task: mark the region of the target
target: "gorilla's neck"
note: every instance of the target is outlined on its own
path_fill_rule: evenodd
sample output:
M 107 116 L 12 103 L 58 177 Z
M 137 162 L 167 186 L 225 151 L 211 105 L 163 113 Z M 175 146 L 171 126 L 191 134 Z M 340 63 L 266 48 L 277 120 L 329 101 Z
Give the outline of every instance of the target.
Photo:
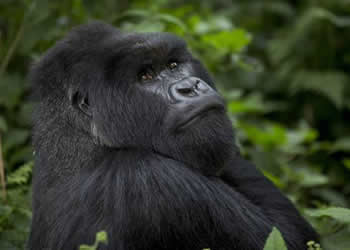
M 57 124 L 56 129 L 47 129 L 36 132 L 33 139 L 35 148 L 36 168 L 36 174 L 40 176 L 46 176 L 45 182 L 52 183 L 69 178 L 85 168 L 97 168 L 101 167 L 101 162 L 105 162 L 106 157 L 110 159 L 110 164 L 117 168 L 124 166 L 118 166 L 124 163 L 117 158 L 127 158 L 128 155 L 140 155 L 147 159 L 154 158 L 167 160 L 171 160 L 182 166 L 186 166 L 191 169 L 202 171 L 206 175 L 217 175 L 222 167 L 216 166 L 209 166 L 208 162 L 203 161 L 203 159 L 197 159 L 193 158 L 193 162 L 189 163 L 179 158 L 153 151 L 139 148 L 111 148 L 95 144 L 93 140 L 88 136 L 80 131 L 72 131 L 72 128 L 68 128 L 62 124 Z M 227 159 L 232 158 L 226 154 Z M 153 167 L 149 165 L 143 167 Z M 137 160 L 133 163 L 137 164 Z M 232 149 L 232 156 L 234 152 Z
M 80 170 L 88 166 L 94 166 L 98 167 L 101 161 L 106 157 L 113 156 L 118 156 L 132 152 L 140 152 L 141 154 L 158 155 L 162 158 L 172 159 L 189 168 L 198 170 L 207 175 L 217 175 L 225 165 L 234 155 L 237 150 L 233 143 L 233 139 L 227 140 L 215 138 L 204 140 L 202 144 L 194 144 L 190 147 L 181 146 L 181 143 L 164 145 L 160 145 L 168 150 L 163 151 L 159 150 L 147 150 L 135 147 L 113 148 L 105 146 L 97 145 L 92 136 L 80 129 L 70 126 L 67 117 L 62 117 L 65 113 L 55 112 L 50 112 L 43 103 L 45 112 L 37 112 L 37 121 L 34 125 L 33 141 L 35 153 L 36 165 L 35 174 L 40 175 L 44 174 L 49 182 L 59 181 L 60 177 L 72 176 Z M 219 143 L 225 140 L 227 144 Z M 233 128 L 227 126 L 227 130 Z

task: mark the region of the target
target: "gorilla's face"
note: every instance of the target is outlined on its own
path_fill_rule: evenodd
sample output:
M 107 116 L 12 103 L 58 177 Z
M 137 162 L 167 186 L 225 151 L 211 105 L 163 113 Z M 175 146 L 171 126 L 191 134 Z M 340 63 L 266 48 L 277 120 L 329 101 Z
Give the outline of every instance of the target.
M 223 159 L 227 159 L 229 154 L 234 150 L 231 122 L 226 115 L 224 101 L 215 89 L 215 85 L 207 72 L 199 61 L 193 57 L 187 49 L 184 41 L 173 35 L 165 33 L 131 34 L 123 34 L 116 30 L 109 30 L 100 40 L 90 43 L 85 41 L 72 58 L 72 78 L 79 82 L 79 86 L 75 85 L 69 87 L 70 100 L 84 118 L 89 124 L 89 131 L 97 144 L 113 148 L 127 149 L 132 148 L 155 152 L 212 173 L 224 165 Z M 69 39 L 65 43 L 73 43 Z

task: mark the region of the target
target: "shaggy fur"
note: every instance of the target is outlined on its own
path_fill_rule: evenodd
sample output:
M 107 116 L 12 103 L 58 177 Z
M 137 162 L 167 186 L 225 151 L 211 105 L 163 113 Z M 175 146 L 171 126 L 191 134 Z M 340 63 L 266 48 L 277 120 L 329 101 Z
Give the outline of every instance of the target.
M 99 250 L 191 250 L 207 248 L 214 250 L 261 250 L 274 225 L 282 232 L 290 250 L 304 250 L 307 240 L 317 240 L 317 235 L 307 222 L 302 218 L 289 200 L 251 164 L 242 159 L 234 144 L 234 133 L 224 109 L 211 110 L 188 126 L 179 130 L 174 124 L 185 116 L 188 109 L 196 107 L 191 98 L 175 99 L 169 93 L 172 83 L 193 77 L 200 79 L 217 102 L 223 99 L 217 94 L 213 81 L 199 61 L 192 57 L 183 41 L 173 35 L 164 33 L 141 34 L 135 33 L 123 33 L 109 25 L 97 22 L 76 28 L 64 39 L 56 44 L 32 69 L 31 79 L 38 103 L 34 115 L 33 142 L 35 150 L 35 166 L 33 176 L 33 219 L 28 248 L 32 250 L 76 250 L 80 244 L 92 244 L 97 231 L 105 230 L 108 234 L 108 245 L 99 246 Z M 151 83 L 141 82 L 139 74 L 151 65 L 155 75 Z M 174 60 L 178 65 L 175 70 L 166 70 L 166 65 Z

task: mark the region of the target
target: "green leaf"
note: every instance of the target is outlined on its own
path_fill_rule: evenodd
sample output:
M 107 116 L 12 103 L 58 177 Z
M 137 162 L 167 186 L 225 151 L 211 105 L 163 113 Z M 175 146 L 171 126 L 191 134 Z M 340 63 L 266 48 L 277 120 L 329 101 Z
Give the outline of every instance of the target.
M 281 234 L 278 229 L 274 227 L 267 240 L 265 245 L 264 250 L 288 250 Z
M 335 142 L 332 148 L 332 152 L 342 151 L 346 152 L 350 152 L 350 137 L 346 137 L 341 139 L 340 139 Z
M 312 7 L 310 13 L 316 18 L 324 19 L 328 20 L 336 26 L 341 27 L 349 27 L 350 25 L 350 18 L 346 16 L 338 16 L 334 14 L 326 9 L 322 8 L 314 7 L 313 9 Z
M 4 152 L 5 152 L 22 144 L 26 142 L 26 141 L 29 137 L 29 131 L 21 129 L 13 129 L 6 133 L 4 137 Z
M 2 131 L 6 131 L 7 129 L 7 125 L 6 120 L 2 117 L 0 115 L 0 133 Z
M 290 154 L 304 154 L 306 150 L 305 145 L 313 142 L 317 139 L 318 135 L 318 131 L 309 127 L 306 122 L 300 122 L 297 129 L 288 130 L 287 135 L 287 141 L 283 146 L 281 149 L 284 152 Z
M 152 12 L 148 11 L 149 10 L 137 9 L 134 9 L 127 11 L 122 14 L 121 16 L 124 17 L 128 16 L 135 17 L 141 17 L 145 18 L 151 15 Z
M 312 210 L 308 210 L 307 213 L 308 214 L 313 217 L 324 217 L 322 216 L 330 217 L 344 223 L 350 224 L 350 209 L 337 207 L 331 207 L 327 208 Z
M 23 78 L 18 74 L 15 74 L 11 75 L 7 75 L 3 76 L 0 80 L 0 105 L 4 105 L 6 108 L 11 109 L 13 108 L 20 103 L 20 99 L 23 94 L 25 90 L 25 86 Z
M 266 171 L 263 171 L 264 176 L 266 177 L 278 187 L 282 189 L 283 187 L 284 189 L 284 183 L 279 179 L 281 178 L 277 177 L 270 173 Z
M 347 158 L 343 159 L 343 162 L 346 168 L 350 170 L 350 158 Z
M 314 71 L 309 71 L 301 70 L 303 71 L 296 72 L 293 78 L 293 81 L 291 85 L 291 92 L 294 94 L 301 91 L 308 91 L 327 97 L 331 101 L 339 108 L 344 105 L 344 90 L 346 85 L 350 82 L 349 77 L 345 74 L 341 72 L 333 71 L 328 72 Z
M 27 183 L 29 179 L 32 172 L 33 161 L 28 163 L 22 166 L 15 171 L 9 174 L 8 179 L 8 183 L 9 185 L 13 184 L 17 184 L 18 185 Z
M 79 250 L 95 250 L 96 248 L 92 246 L 84 245 L 80 245 L 79 248 Z
M 300 169 L 301 170 L 297 173 L 301 175 L 301 178 L 300 185 L 304 187 L 313 187 L 327 184 L 329 181 L 329 180 L 328 176 L 323 175 L 314 171 L 311 171 L 306 165 L 304 168 Z
M 86 245 L 81 245 L 79 246 L 79 250 L 97 250 L 99 243 L 102 243 L 107 244 L 107 233 L 105 231 L 101 231 L 96 234 L 96 237 L 95 242 L 92 246 Z
M 201 35 L 208 34 L 206 33 L 211 33 L 225 30 L 229 30 L 228 31 L 233 29 L 233 26 L 231 20 L 226 17 L 222 16 L 215 16 L 204 19 L 198 16 L 193 16 L 189 21 L 190 27 L 197 33 Z
M 259 145 L 263 147 L 267 150 L 269 150 L 278 146 L 282 146 L 283 145 L 287 142 L 287 138 L 286 129 L 280 125 L 275 123 L 268 123 L 264 124 L 263 128 L 260 128 L 247 123 L 242 122 L 238 122 L 237 125 L 243 131 L 245 136 L 251 141 L 255 144 Z
M 253 93 L 243 98 L 237 100 L 233 100 L 229 102 L 228 107 L 229 112 L 234 113 L 232 114 L 243 113 L 266 113 L 277 110 L 280 108 L 276 103 L 270 102 L 265 101 L 260 93 Z
M 339 250 L 349 250 L 350 242 L 349 231 L 345 229 L 344 229 L 329 235 L 328 237 L 324 237 L 322 241 L 322 245 L 323 249 L 327 249 L 334 250 L 332 249 Z
M 237 113 L 264 113 L 265 109 L 263 108 L 265 107 L 264 103 L 260 94 L 254 94 L 240 100 L 234 100 L 229 103 L 228 108 L 229 112 L 236 114 Z
M 153 19 L 151 21 L 147 21 L 147 20 L 137 23 L 137 24 L 126 22 L 122 27 L 124 30 L 134 32 L 145 32 L 143 33 L 150 32 L 155 32 L 164 31 L 165 27 L 164 23 Z
M 176 25 L 181 28 L 181 29 L 186 30 L 186 25 L 178 18 L 174 16 L 167 14 L 160 14 L 156 16 L 156 18 L 162 21 Z
M 207 44 L 219 50 L 224 50 L 228 53 L 237 53 L 239 52 L 249 44 L 251 40 L 251 35 L 244 30 L 242 29 L 234 29 L 236 30 L 228 31 L 223 31 L 211 34 L 207 34 L 202 36 L 202 41 Z
M 107 241 L 107 233 L 104 231 L 100 231 L 102 232 L 98 232 L 96 236 L 96 242 L 105 243 L 106 245 Z

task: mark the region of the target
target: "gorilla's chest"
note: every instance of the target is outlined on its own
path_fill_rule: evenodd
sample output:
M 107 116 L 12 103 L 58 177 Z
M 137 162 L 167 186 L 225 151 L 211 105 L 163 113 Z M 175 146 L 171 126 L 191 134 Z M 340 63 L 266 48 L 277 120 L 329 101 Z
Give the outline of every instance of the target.
M 77 230 L 68 235 L 60 235 L 59 239 L 64 239 L 67 244 L 78 242 L 82 239 L 94 239 L 95 233 L 102 230 L 107 231 L 110 238 L 108 249 L 166 249 L 170 246 L 180 250 L 210 248 L 217 249 L 225 249 L 224 245 L 231 244 L 238 240 L 234 232 L 237 220 L 244 224 L 243 218 L 254 217 L 245 206 L 250 206 L 240 194 L 216 177 L 207 177 L 188 168 L 184 165 L 171 159 L 159 157 L 138 157 L 132 158 L 114 155 L 110 159 L 105 158 L 98 168 L 91 168 L 73 177 L 69 185 L 64 187 L 64 192 L 58 193 L 47 193 L 47 200 L 41 203 L 41 209 L 52 212 L 50 221 L 47 221 L 48 233 L 58 235 L 63 228 L 77 228 Z M 57 196 L 64 196 L 66 210 L 64 214 L 54 208 L 63 205 L 56 203 L 64 199 Z M 78 212 L 80 216 L 70 216 Z M 238 201 L 241 206 L 236 206 Z

